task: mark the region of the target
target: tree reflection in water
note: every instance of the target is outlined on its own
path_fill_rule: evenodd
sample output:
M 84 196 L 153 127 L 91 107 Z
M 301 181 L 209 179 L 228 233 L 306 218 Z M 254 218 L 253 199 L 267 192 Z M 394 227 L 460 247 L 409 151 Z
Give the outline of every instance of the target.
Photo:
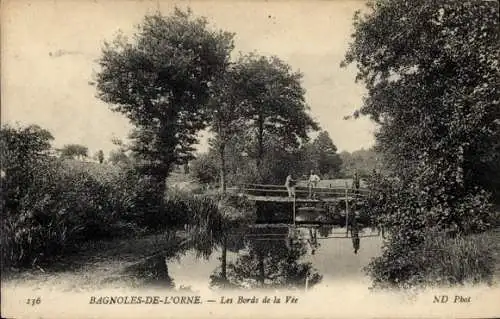
M 244 248 L 240 250 L 238 256 L 234 262 L 226 263 L 224 249 L 222 251 L 221 266 L 216 268 L 210 278 L 210 285 L 214 288 L 273 288 L 296 289 L 304 289 L 306 286 L 311 287 L 320 282 L 323 277 L 312 266 L 311 262 L 304 262 L 300 260 L 307 252 L 306 241 L 296 233 L 292 233 L 290 237 L 286 238 L 270 238 L 265 235 L 248 238 L 242 241 L 241 237 L 235 241 L 244 242 Z

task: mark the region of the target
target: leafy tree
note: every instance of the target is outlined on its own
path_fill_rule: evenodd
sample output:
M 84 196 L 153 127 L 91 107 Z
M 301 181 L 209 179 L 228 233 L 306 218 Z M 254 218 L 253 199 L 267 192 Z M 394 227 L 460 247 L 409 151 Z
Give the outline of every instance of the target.
M 383 158 L 382 154 L 379 153 L 372 149 L 362 149 L 351 152 L 344 151 L 339 153 L 342 163 L 341 171 L 341 175 L 345 177 L 352 178 L 356 169 L 357 169 L 360 176 L 366 178 L 370 176 L 374 170 L 378 171 L 383 170 L 385 171 L 385 167 L 382 162 Z
M 499 93 L 499 62 L 498 4 L 491 1 L 457 1 L 453 0 L 433 1 L 378 0 L 369 2 L 368 12 L 362 16 L 359 12 L 355 17 L 353 40 L 346 55 L 346 63 L 356 63 L 359 70 L 357 80 L 363 81 L 369 93 L 357 115 L 369 115 L 381 127 L 376 135 L 377 149 L 383 152 L 395 176 L 390 182 L 393 208 L 388 211 L 387 223 L 391 226 L 392 239 L 384 254 L 395 256 L 402 252 L 417 251 L 431 228 L 461 234 L 484 230 L 491 219 L 491 208 L 487 191 L 498 192 L 500 149 Z M 392 280 L 403 279 L 396 274 Z
M 205 18 L 194 17 L 190 11 L 186 12 L 176 9 L 172 15 L 166 17 L 159 14 L 147 15 L 138 29 L 131 43 L 122 37 L 116 38 L 114 42 L 105 44 L 99 63 L 101 68 L 97 78 L 97 87 L 100 99 L 112 105 L 112 110 L 125 114 L 136 128 L 131 135 L 132 142 L 132 151 L 136 153 L 139 167 L 156 185 L 159 194 L 164 194 L 165 180 L 174 164 L 182 164 L 192 158 L 193 144 L 197 140 L 196 133 L 205 126 L 207 118 L 205 106 L 209 98 L 209 84 L 215 76 L 224 70 L 233 47 L 232 34 L 220 31 L 211 31 Z
M 242 86 L 240 77 L 234 70 L 232 66 L 228 66 L 227 70 L 217 78 L 212 86 L 212 91 L 209 109 L 210 127 L 215 136 L 210 142 L 213 149 L 217 150 L 220 166 L 220 184 L 222 193 L 226 192 L 226 176 L 227 172 L 226 159 L 226 147 L 234 135 L 242 132 L 245 128 L 246 121 L 243 99 L 246 92 L 246 88 Z
M 304 160 L 301 151 L 299 147 L 294 148 L 283 145 L 280 137 L 268 134 L 265 135 L 264 150 L 261 165 L 259 169 L 253 159 L 255 152 L 255 140 L 250 132 L 245 131 L 235 135 L 233 135 L 226 146 L 226 160 L 227 180 L 229 185 L 239 185 L 247 183 L 259 183 L 282 184 L 288 174 L 292 173 L 297 175 L 304 171 Z M 213 146 L 209 150 L 207 160 L 211 161 L 213 166 L 218 165 L 218 152 Z
M 334 144 L 329 135 L 328 131 L 322 131 L 318 136 L 313 142 L 313 149 L 317 159 L 317 169 L 321 175 L 330 175 L 331 177 L 336 176 L 339 174 L 341 166 L 341 160 L 337 152 L 337 148 Z
M 323 176 L 332 178 L 337 176 L 340 174 L 342 161 L 340 157 L 337 153 L 337 149 L 330 137 L 328 131 L 323 131 L 311 142 L 305 143 L 300 149 L 301 161 L 303 165 L 301 172 L 305 175 L 309 175 L 310 171 L 312 170 Z
M 0 132 L 0 161 L 3 174 L 1 184 L 2 192 L 2 212 L 8 214 L 17 212 L 20 200 L 26 195 L 37 173 L 37 169 L 44 166 L 49 158 L 49 154 L 53 137 L 50 132 L 36 125 L 31 125 L 24 127 L 14 127 L 7 125 L 2 125 Z
M 235 64 L 234 70 L 246 91 L 243 99 L 247 117 L 256 141 L 256 166 L 260 170 L 265 150 L 265 139 L 267 134 L 279 137 L 284 146 L 297 146 L 301 140 L 307 140 L 307 134 L 310 129 L 317 130 L 319 125 L 307 114 L 308 107 L 305 102 L 304 96 L 305 92 L 301 84 L 302 73 L 293 72 L 290 66 L 276 57 L 269 58 L 251 54 L 241 57 Z
M 118 150 L 114 150 L 110 151 L 109 158 L 109 162 L 110 162 L 114 165 L 128 165 L 132 163 L 131 159 L 130 159 L 124 151 L 120 149 L 116 149 Z
M 195 159 L 191 163 L 191 173 L 196 179 L 202 183 L 207 183 L 211 184 L 217 181 L 219 174 L 217 165 L 217 161 L 212 154 L 202 154 Z
M 104 154 L 102 150 L 99 150 L 97 153 L 97 158 L 100 164 L 101 162 L 101 165 L 104 161 Z
M 371 1 L 371 12 L 364 16 L 356 15 L 354 40 L 346 56 L 346 62 L 356 62 L 359 69 L 357 79 L 365 81 L 369 95 L 359 112 L 369 116 L 382 126 L 377 134 L 378 147 L 388 156 L 398 171 L 411 178 L 422 168 L 416 164 L 425 162 L 424 168 L 429 165 L 440 163 L 436 169 L 444 171 L 457 187 L 472 189 L 477 186 L 489 186 L 492 175 L 485 179 L 484 172 L 499 174 L 491 169 L 499 158 L 499 141 L 498 54 L 498 5 L 489 1 L 457 1 L 450 0 L 441 2 L 423 1 L 417 4 L 407 1 Z
M 88 149 L 86 146 L 78 144 L 68 144 L 63 146 L 60 150 L 61 154 L 61 157 L 74 159 L 75 157 L 80 159 L 84 158 L 88 156 Z

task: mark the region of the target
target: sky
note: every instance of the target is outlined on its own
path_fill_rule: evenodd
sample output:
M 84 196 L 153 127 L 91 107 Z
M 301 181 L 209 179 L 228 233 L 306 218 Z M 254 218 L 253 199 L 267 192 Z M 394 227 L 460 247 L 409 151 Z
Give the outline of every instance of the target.
M 119 30 L 130 35 L 146 14 L 159 10 L 167 16 L 177 6 L 181 8 L 190 7 L 195 15 L 208 17 L 211 27 L 235 33 L 235 52 L 254 52 L 265 56 L 276 55 L 304 74 L 303 83 L 311 116 L 328 132 L 340 151 L 352 151 L 373 146 L 375 126 L 369 119 L 347 120 L 342 119 L 361 106 L 365 91 L 362 85 L 354 82 L 356 70 L 353 65 L 343 69 L 339 66 L 347 49 L 352 31 L 352 17 L 355 11 L 364 7 L 364 1 L 213 1 L 79 0 L 5 0 L 2 7 L 1 60 L 1 119 L 2 123 L 37 124 L 49 130 L 55 138 L 54 147 L 60 147 L 65 144 L 76 143 L 88 146 L 91 155 L 101 149 L 106 153 L 115 148 L 112 142 L 113 137 L 125 139 L 132 126 L 122 114 L 112 112 L 108 105 L 97 99 L 95 86 L 90 85 L 98 69 L 97 63 L 104 41 L 113 39 Z M 202 133 L 198 147 L 199 152 L 207 150 L 207 135 Z

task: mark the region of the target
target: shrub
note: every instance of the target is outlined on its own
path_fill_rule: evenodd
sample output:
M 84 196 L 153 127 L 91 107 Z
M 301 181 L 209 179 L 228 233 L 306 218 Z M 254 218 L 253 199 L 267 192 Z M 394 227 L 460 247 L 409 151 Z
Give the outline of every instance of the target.
M 108 237 L 119 232 L 116 226 L 122 206 L 119 190 L 115 186 L 120 184 L 116 180 L 100 181 L 85 171 L 70 170 L 58 160 L 48 159 L 34 168 L 31 183 L 23 186 L 23 194 L 19 199 L 17 207 L 6 214 L 2 224 L 2 251 L 5 262 L 21 266 L 62 254 L 66 249 L 76 247 L 81 241 Z
M 368 199 L 368 204 L 371 218 L 375 223 L 380 224 L 389 232 L 389 238 L 383 249 L 382 256 L 376 258 L 367 270 L 377 286 L 413 286 L 435 284 L 460 284 L 466 281 L 477 282 L 488 282 L 488 274 L 493 266 L 488 261 L 492 254 L 490 250 L 479 242 L 471 241 L 475 234 L 480 234 L 494 227 L 496 216 L 487 193 L 476 187 L 464 187 L 463 184 L 432 178 L 434 173 L 430 168 L 415 178 L 405 181 L 397 178 L 389 179 L 375 175 L 370 181 L 372 192 Z M 458 267 L 459 263 L 470 266 L 471 275 L 465 275 Z M 471 246 L 477 247 L 466 253 Z M 435 272 L 430 271 L 435 268 Z
M 52 158 L 48 154 L 51 135 L 38 127 L 18 128 L 2 127 L 1 135 L 2 187 L 0 206 L 2 215 L 0 223 L 1 259 L 3 266 L 28 266 L 40 262 L 48 262 L 53 258 L 78 248 L 84 241 L 127 236 L 147 230 L 164 230 L 171 227 L 178 227 L 190 224 L 197 234 L 214 241 L 214 234 L 220 234 L 227 223 L 226 218 L 218 206 L 219 199 L 206 196 L 193 196 L 193 194 L 177 190 L 170 190 L 165 194 L 158 191 L 158 184 L 156 180 L 140 174 L 133 166 L 119 168 L 115 166 Z
M 403 244 L 405 240 L 386 241 L 382 255 L 371 262 L 366 269 L 371 276 L 375 287 L 380 288 L 399 288 L 445 286 L 470 284 L 491 283 L 495 262 L 493 256 L 495 244 L 487 234 L 478 234 L 466 236 L 459 236 L 452 238 L 443 233 L 429 232 L 423 242 L 410 248 L 408 244 Z
M 205 154 L 203 154 L 191 162 L 190 174 L 200 182 L 209 184 L 216 183 L 218 179 L 219 173 L 219 169 L 217 160 L 212 156 Z

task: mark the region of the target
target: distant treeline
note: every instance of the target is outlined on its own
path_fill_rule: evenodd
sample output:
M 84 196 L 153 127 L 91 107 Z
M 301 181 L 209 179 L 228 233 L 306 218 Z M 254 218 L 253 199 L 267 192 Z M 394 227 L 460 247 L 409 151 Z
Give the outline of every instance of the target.
M 361 150 L 351 153 L 347 152 L 337 153 L 337 148 L 327 132 L 323 130 L 315 139 L 295 148 L 285 147 L 280 143 L 278 138 L 268 135 L 266 139 L 262 161 L 260 168 L 257 167 L 255 156 L 252 152 L 251 140 L 245 138 L 241 135 L 234 136 L 226 146 L 225 165 L 228 185 L 234 185 L 244 183 L 261 182 L 273 184 L 282 184 L 289 173 L 298 178 L 307 178 L 312 170 L 323 179 L 346 178 L 352 178 L 357 169 L 360 176 L 366 178 L 372 174 L 374 170 L 380 168 L 379 157 L 373 150 Z M 220 176 L 220 160 L 213 146 L 208 152 L 200 155 L 189 164 L 191 174 L 203 183 L 219 184 Z

